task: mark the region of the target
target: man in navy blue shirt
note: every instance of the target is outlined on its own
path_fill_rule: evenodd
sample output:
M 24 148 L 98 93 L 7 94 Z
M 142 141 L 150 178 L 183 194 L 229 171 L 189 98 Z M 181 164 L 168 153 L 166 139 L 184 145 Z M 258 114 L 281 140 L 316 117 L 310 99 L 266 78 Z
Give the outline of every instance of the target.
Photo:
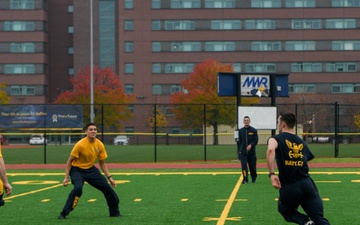
M 243 120 L 244 125 L 245 126 L 238 130 L 238 158 L 241 162 L 242 169 L 243 179 L 242 183 L 244 184 L 248 183 L 249 179 L 248 178 L 248 165 L 249 167 L 250 173 L 252 180 L 253 183 L 255 183 L 257 177 L 256 166 L 257 157 L 256 156 L 256 146 L 258 142 L 258 135 L 257 131 L 254 127 L 250 126 L 250 118 L 246 115 Z
M 287 222 L 292 222 L 301 225 L 330 225 L 329 221 L 324 216 L 323 204 L 316 186 L 309 174 L 309 168 L 307 162 L 314 157 L 307 145 L 299 136 L 295 135 L 294 128 L 296 124 L 296 116 L 292 113 L 280 113 L 278 120 L 278 126 L 279 134 L 269 138 L 268 143 L 267 153 L 266 153 L 270 179 L 273 187 L 279 190 L 278 210 Z M 279 172 L 278 176 L 274 173 L 275 158 Z M 297 210 L 300 205 L 306 214 L 301 213 Z

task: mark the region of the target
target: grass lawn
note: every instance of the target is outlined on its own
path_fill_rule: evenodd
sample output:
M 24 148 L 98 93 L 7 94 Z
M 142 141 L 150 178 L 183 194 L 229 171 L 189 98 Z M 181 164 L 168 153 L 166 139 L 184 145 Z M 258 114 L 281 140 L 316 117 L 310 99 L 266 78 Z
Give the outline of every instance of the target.
M 71 185 L 65 188 L 61 184 L 64 175 L 63 171 L 44 170 L 32 171 L 8 171 L 9 179 L 14 189 L 13 194 L 6 198 L 6 205 L 0 208 L 2 217 L 1 224 L 39 224 L 44 225 L 63 224 L 69 224 L 73 225 L 82 224 L 96 225 L 100 224 L 159 225 L 203 225 L 242 224 L 246 225 L 287 224 L 277 211 L 277 202 L 278 192 L 271 186 L 266 170 L 259 170 L 258 183 L 241 185 L 241 177 L 239 171 L 235 169 L 195 169 L 163 170 L 111 171 L 118 184 L 116 190 L 121 200 L 120 206 L 123 218 L 109 218 L 106 203 L 102 193 L 86 184 L 78 205 L 65 220 L 58 221 L 57 217 L 61 210 L 72 187 Z M 325 215 L 332 224 L 358 224 L 358 211 L 359 207 L 357 202 L 360 178 L 360 169 L 338 169 L 312 169 L 312 176 L 317 184 L 324 202 Z

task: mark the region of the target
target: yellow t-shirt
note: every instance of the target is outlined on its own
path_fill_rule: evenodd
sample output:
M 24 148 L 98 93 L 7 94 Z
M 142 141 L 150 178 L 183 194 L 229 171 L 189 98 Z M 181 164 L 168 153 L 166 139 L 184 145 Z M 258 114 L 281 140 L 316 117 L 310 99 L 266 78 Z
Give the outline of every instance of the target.
M 2 156 L 2 152 L 1 143 L 0 146 L 0 158 L 4 157 Z
M 76 143 L 70 154 L 70 155 L 75 157 L 75 158 L 72 163 L 72 166 L 81 168 L 82 169 L 88 169 L 92 167 L 93 166 L 96 159 L 103 160 L 107 158 L 108 156 L 104 145 L 101 141 L 97 139 L 96 138 L 94 142 L 90 142 L 87 137 L 80 139 L 80 141 Z

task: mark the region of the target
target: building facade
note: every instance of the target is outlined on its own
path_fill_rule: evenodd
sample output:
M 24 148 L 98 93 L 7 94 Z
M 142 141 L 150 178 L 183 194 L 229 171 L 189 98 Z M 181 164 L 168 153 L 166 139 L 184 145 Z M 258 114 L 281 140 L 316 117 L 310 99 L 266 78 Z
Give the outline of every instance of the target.
M 181 81 L 189 75 L 195 65 L 207 59 L 212 59 L 233 65 L 236 72 L 289 74 L 289 98 L 281 98 L 276 102 L 296 102 L 302 94 L 316 94 L 326 101 L 344 103 L 359 97 L 360 89 L 360 31 L 360 0 L 145 0 L 63 0 L 59 1 L 41 0 L 1 0 L 0 5 L 0 83 L 6 82 L 5 91 L 12 97 L 10 103 L 17 104 L 34 104 L 51 103 L 59 93 L 72 88 L 68 80 L 79 71 L 93 62 L 94 66 L 111 67 L 120 77 L 126 92 L 137 96 L 136 103 L 167 103 L 170 95 L 175 92 L 182 91 Z

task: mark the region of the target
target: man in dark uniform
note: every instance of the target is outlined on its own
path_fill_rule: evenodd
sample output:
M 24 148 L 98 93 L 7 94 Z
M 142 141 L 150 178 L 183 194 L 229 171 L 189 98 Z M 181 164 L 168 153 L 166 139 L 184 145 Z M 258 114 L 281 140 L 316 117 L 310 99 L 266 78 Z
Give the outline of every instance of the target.
M 243 184 L 248 183 L 248 166 L 249 164 L 250 173 L 252 180 L 253 183 L 255 183 L 257 177 L 256 166 L 256 160 L 257 162 L 256 153 L 256 146 L 258 142 L 258 136 L 257 131 L 254 127 L 250 126 L 250 118 L 246 115 L 243 120 L 244 124 L 243 128 L 239 129 L 238 134 L 238 143 L 237 141 L 238 149 L 238 157 L 241 162 L 243 178 Z
M 330 225 L 329 221 L 324 217 L 323 204 L 316 186 L 309 174 L 309 168 L 307 162 L 314 157 L 307 145 L 301 138 L 295 135 L 294 128 L 296 124 L 296 118 L 294 114 L 290 113 L 280 113 L 278 120 L 278 126 L 279 134 L 269 138 L 267 151 L 266 155 L 269 172 L 269 176 L 271 180 L 272 186 L 279 190 L 278 210 L 287 222 L 293 222 L 302 225 Z M 276 157 L 279 176 L 275 175 L 274 170 L 274 161 Z M 301 213 L 297 210 L 300 205 L 306 214 Z
M 86 182 L 103 193 L 107 203 L 110 217 L 120 217 L 121 215 L 119 209 L 119 198 L 113 188 L 117 186 L 109 171 L 105 162 L 105 160 L 108 156 L 103 143 L 98 139 L 96 138 L 97 132 L 97 128 L 94 123 L 90 123 L 85 126 L 85 132 L 87 136 L 78 141 L 73 148 L 70 154 L 70 156 L 66 164 L 65 178 L 62 184 L 66 187 L 68 184 L 70 175 L 72 184 L 75 186 L 70 193 L 63 209 L 57 219 L 65 219 L 68 214 L 75 208 L 82 194 L 84 182 Z M 106 179 L 94 165 L 95 159 L 98 159 L 99 165 L 102 170 L 108 179 L 108 182 Z

